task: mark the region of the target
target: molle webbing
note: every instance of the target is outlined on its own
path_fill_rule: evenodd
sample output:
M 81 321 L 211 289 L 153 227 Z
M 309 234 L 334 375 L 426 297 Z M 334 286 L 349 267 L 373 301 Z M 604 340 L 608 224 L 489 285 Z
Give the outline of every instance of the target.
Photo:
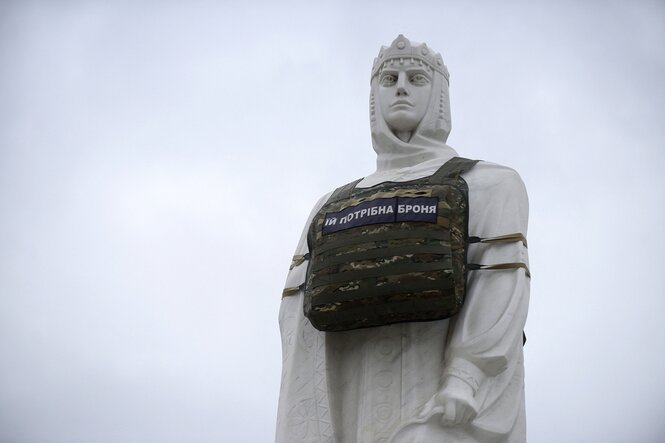
M 467 244 L 480 243 L 492 244 L 503 243 L 521 242 L 525 248 L 529 246 L 525 237 L 522 233 L 515 233 L 500 236 L 484 238 L 473 236 L 467 238 Z M 497 270 L 524 269 L 526 277 L 531 278 L 530 271 L 526 263 L 520 262 L 510 262 L 491 265 L 485 265 L 473 263 L 467 263 L 467 271 L 484 270 Z M 304 255 L 294 255 L 290 269 L 291 270 L 309 260 L 310 254 L 308 253 Z M 281 298 L 294 295 L 305 288 L 305 283 L 300 286 L 285 288 Z M 378 235 L 374 237 L 375 241 L 379 239 L 384 240 L 398 237 L 402 237 L 399 232 L 386 235 Z M 330 249 L 352 243 L 347 240 L 346 242 L 329 243 L 326 249 L 321 248 L 321 253 Z M 431 248 L 425 246 L 420 248 L 421 252 L 439 252 L 443 249 L 437 245 Z M 449 240 L 449 234 L 446 230 L 438 233 L 440 240 Z M 401 253 L 405 252 L 403 249 L 395 248 L 386 253 L 386 257 L 394 253 Z M 340 258 L 334 261 L 344 262 Z M 433 239 L 437 235 L 432 235 Z
M 305 287 L 304 312 L 316 328 L 325 331 L 337 331 L 409 321 L 426 321 L 447 318 L 455 314 L 463 303 L 466 281 L 466 248 L 468 233 L 468 187 L 460 175 L 474 166 L 477 161 L 453 158 L 430 177 L 401 183 L 387 182 L 368 188 L 355 188 L 359 180 L 336 189 L 315 216 L 308 232 L 308 242 L 310 253 Z

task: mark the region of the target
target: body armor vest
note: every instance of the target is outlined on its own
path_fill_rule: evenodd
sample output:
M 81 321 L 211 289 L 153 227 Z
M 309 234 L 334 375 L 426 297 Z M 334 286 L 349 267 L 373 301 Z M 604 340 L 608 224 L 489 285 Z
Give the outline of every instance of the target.
M 468 223 L 468 186 L 460 175 L 473 167 L 478 161 L 456 157 L 447 162 L 431 176 L 406 182 L 386 182 L 367 188 L 354 188 L 360 179 L 337 189 L 314 217 L 308 232 L 309 260 L 305 285 L 304 314 L 317 329 L 324 331 L 339 331 L 404 322 L 440 320 L 455 315 L 463 305 L 466 290 Z

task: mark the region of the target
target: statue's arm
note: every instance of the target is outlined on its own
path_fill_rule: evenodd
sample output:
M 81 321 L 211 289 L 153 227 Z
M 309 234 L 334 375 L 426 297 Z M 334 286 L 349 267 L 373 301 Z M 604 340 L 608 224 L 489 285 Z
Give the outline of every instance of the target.
M 318 334 L 305 319 L 303 313 L 303 292 L 298 289 L 306 280 L 307 261 L 293 260 L 289 268 L 285 284 L 285 291 L 290 295 L 283 296 L 279 312 L 279 323 L 282 346 L 282 373 L 277 416 L 276 443 L 287 443 L 311 441 L 329 441 L 314 427 L 307 426 L 311 417 L 322 418 L 313 412 L 311 403 L 315 390 L 315 380 L 312 375 L 318 356 L 313 338 Z M 305 223 L 300 239 L 294 253 L 294 257 L 303 256 L 308 253 L 307 236 L 308 228 L 314 215 L 328 198 L 329 194 L 322 198 L 314 207 Z M 286 291 L 293 288 L 297 290 L 290 292 Z
M 476 395 L 484 383 L 521 361 L 522 333 L 526 320 L 529 298 L 529 278 L 524 269 L 486 270 L 469 272 L 466 301 L 461 311 L 451 323 L 442 388 L 439 394 L 439 402 L 444 404 L 445 411 L 442 420 L 444 424 L 458 424 L 472 420 L 478 411 L 481 401 Z M 470 204 L 469 235 L 488 237 L 517 233 L 527 234 L 528 212 L 528 198 L 523 182 L 515 170 L 484 162 L 479 164 L 476 172 L 468 177 Z M 495 244 L 474 244 L 469 247 L 468 263 L 492 264 L 518 262 L 528 264 L 528 255 L 526 247 L 521 241 L 511 243 Z

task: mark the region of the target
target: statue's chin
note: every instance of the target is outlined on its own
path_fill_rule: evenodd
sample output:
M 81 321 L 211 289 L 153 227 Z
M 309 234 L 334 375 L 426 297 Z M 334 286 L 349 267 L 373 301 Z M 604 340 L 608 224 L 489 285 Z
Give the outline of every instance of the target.
M 413 118 L 394 118 L 390 119 L 384 119 L 389 128 L 394 132 L 413 132 L 418 125 L 419 121 Z
M 412 121 L 398 120 L 389 121 L 386 119 L 385 121 L 388 127 L 395 136 L 404 142 L 409 142 L 414 130 L 417 125 L 414 125 Z
M 421 120 L 411 113 L 403 112 L 390 114 L 383 119 L 389 128 L 393 133 L 397 137 L 404 142 L 408 142 L 416 129 L 420 121 Z

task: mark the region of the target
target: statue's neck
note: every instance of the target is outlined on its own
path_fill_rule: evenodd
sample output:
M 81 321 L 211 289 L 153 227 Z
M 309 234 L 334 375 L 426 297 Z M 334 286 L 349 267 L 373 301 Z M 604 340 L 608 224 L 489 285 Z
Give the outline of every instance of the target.
M 377 156 L 377 172 L 389 171 L 390 170 L 406 168 L 415 166 L 419 164 L 433 159 L 439 157 L 435 151 L 420 151 L 411 153 L 406 152 L 392 153 L 391 154 L 385 153 Z
M 395 134 L 400 140 L 406 143 L 408 143 L 412 135 L 412 132 L 410 131 L 396 131 Z
M 396 151 L 392 150 L 390 151 L 383 149 L 377 152 L 377 170 L 373 173 L 363 179 L 358 185 L 360 187 L 369 187 L 387 181 L 404 181 L 419 178 L 426 175 L 426 172 L 435 170 L 451 158 L 457 156 L 456 151 L 450 147 L 444 144 L 433 147 L 408 145 L 404 144 L 401 149 Z
M 408 168 L 416 166 L 423 163 L 440 159 L 442 163 L 457 155 L 455 151 L 444 143 L 439 145 L 431 146 L 415 143 L 407 143 L 393 139 L 397 142 L 393 144 L 383 143 L 374 145 L 377 155 L 377 168 L 376 172 L 380 173 L 392 170 Z

